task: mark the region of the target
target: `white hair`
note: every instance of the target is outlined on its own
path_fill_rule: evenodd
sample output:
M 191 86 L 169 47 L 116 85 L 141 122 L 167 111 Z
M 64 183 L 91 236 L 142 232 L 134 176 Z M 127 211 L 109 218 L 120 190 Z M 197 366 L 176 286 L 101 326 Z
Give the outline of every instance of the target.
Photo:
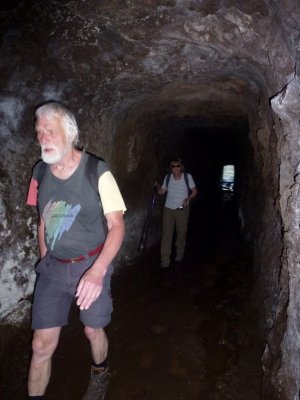
M 40 117 L 45 116 L 50 118 L 54 116 L 60 117 L 65 128 L 67 138 L 68 138 L 73 145 L 76 145 L 78 141 L 78 137 L 79 133 L 77 123 L 74 114 L 70 110 L 60 103 L 56 102 L 49 102 L 37 108 L 35 115 L 37 120 Z

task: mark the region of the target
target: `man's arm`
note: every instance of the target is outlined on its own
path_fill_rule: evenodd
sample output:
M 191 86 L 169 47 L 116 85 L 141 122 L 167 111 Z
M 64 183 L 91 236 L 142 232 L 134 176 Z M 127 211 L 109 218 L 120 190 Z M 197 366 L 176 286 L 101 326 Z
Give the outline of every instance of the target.
M 154 186 L 156 189 L 158 194 L 160 195 L 164 195 L 167 191 L 167 189 L 159 185 L 158 181 L 155 181 Z
M 124 237 L 125 229 L 123 217 L 123 211 L 116 211 L 114 212 L 110 212 L 105 215 L 107 222 L 108 232 L 103 249 L 90 268 L 84 273 L 79 282 L 76 293 L 77 301 L 77 305 L 82 309 L 88 309 L 91 305 L 100 295 L 102 290 L 104 277 L 110 264 L 117 254 L 121 246 Z
M 196 185 L 195 187 L 191 189 L 191 194 L 186 198 L 184 200 L 182 205 L 184 206 L 182 207 L 187 207 L 189 204 L 190 200 L 194 198 L 194 196 L 195 198 L 198 192 L 197 191 Z
M 191 194 L 189 196 L 189 200 L 193 199 L 195 196 L 196 198 L 196 196 L 198 192 L 196 187 L 195 187 L 191 189 Z
M 158 192 L 159 195 L 164 195 L 167 191 L 168 190 L 162 187 L 159 187 L 157 192 Z

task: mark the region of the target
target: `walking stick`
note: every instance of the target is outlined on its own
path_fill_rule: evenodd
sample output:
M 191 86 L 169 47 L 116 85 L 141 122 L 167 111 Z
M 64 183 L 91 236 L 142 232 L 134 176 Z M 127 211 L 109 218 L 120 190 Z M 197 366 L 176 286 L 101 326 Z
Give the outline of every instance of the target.
M 137 251 L 140 252 L 144 252 L 146 248 L 147 238 L 148 240 L 148 235 L 150 224 L 151 214 L 155 204 L 155 202 L 157 191 L 156 187 L 154 187 L 153 193 L 151 199 L 148 209 L 146 218 L 142 232 L 141 237 Z

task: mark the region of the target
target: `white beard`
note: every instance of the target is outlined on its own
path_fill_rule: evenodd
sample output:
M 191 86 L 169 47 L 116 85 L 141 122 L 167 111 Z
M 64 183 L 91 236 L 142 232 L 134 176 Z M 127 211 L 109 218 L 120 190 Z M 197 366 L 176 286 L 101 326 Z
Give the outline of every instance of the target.
M 51 146 L 51 153 L 48 154 L 45 150 L 45 149 L 50 146 L 45 145 L 41 145 L 41 157 L 44 162 L 48 164 L 54 164 L 59 163 L 67 152 L 68 149 L 66 148 L 62 150 L 59 150 L 56 146 L 52 145 Z

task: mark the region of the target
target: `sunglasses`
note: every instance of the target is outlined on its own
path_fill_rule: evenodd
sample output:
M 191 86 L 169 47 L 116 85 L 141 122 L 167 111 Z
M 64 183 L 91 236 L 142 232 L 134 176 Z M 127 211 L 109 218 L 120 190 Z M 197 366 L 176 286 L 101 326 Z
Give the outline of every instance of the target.
M 172 167 L 170 168 L 179 168 L 182 166 L 179 164 L 175 164 L 170 166 Z

